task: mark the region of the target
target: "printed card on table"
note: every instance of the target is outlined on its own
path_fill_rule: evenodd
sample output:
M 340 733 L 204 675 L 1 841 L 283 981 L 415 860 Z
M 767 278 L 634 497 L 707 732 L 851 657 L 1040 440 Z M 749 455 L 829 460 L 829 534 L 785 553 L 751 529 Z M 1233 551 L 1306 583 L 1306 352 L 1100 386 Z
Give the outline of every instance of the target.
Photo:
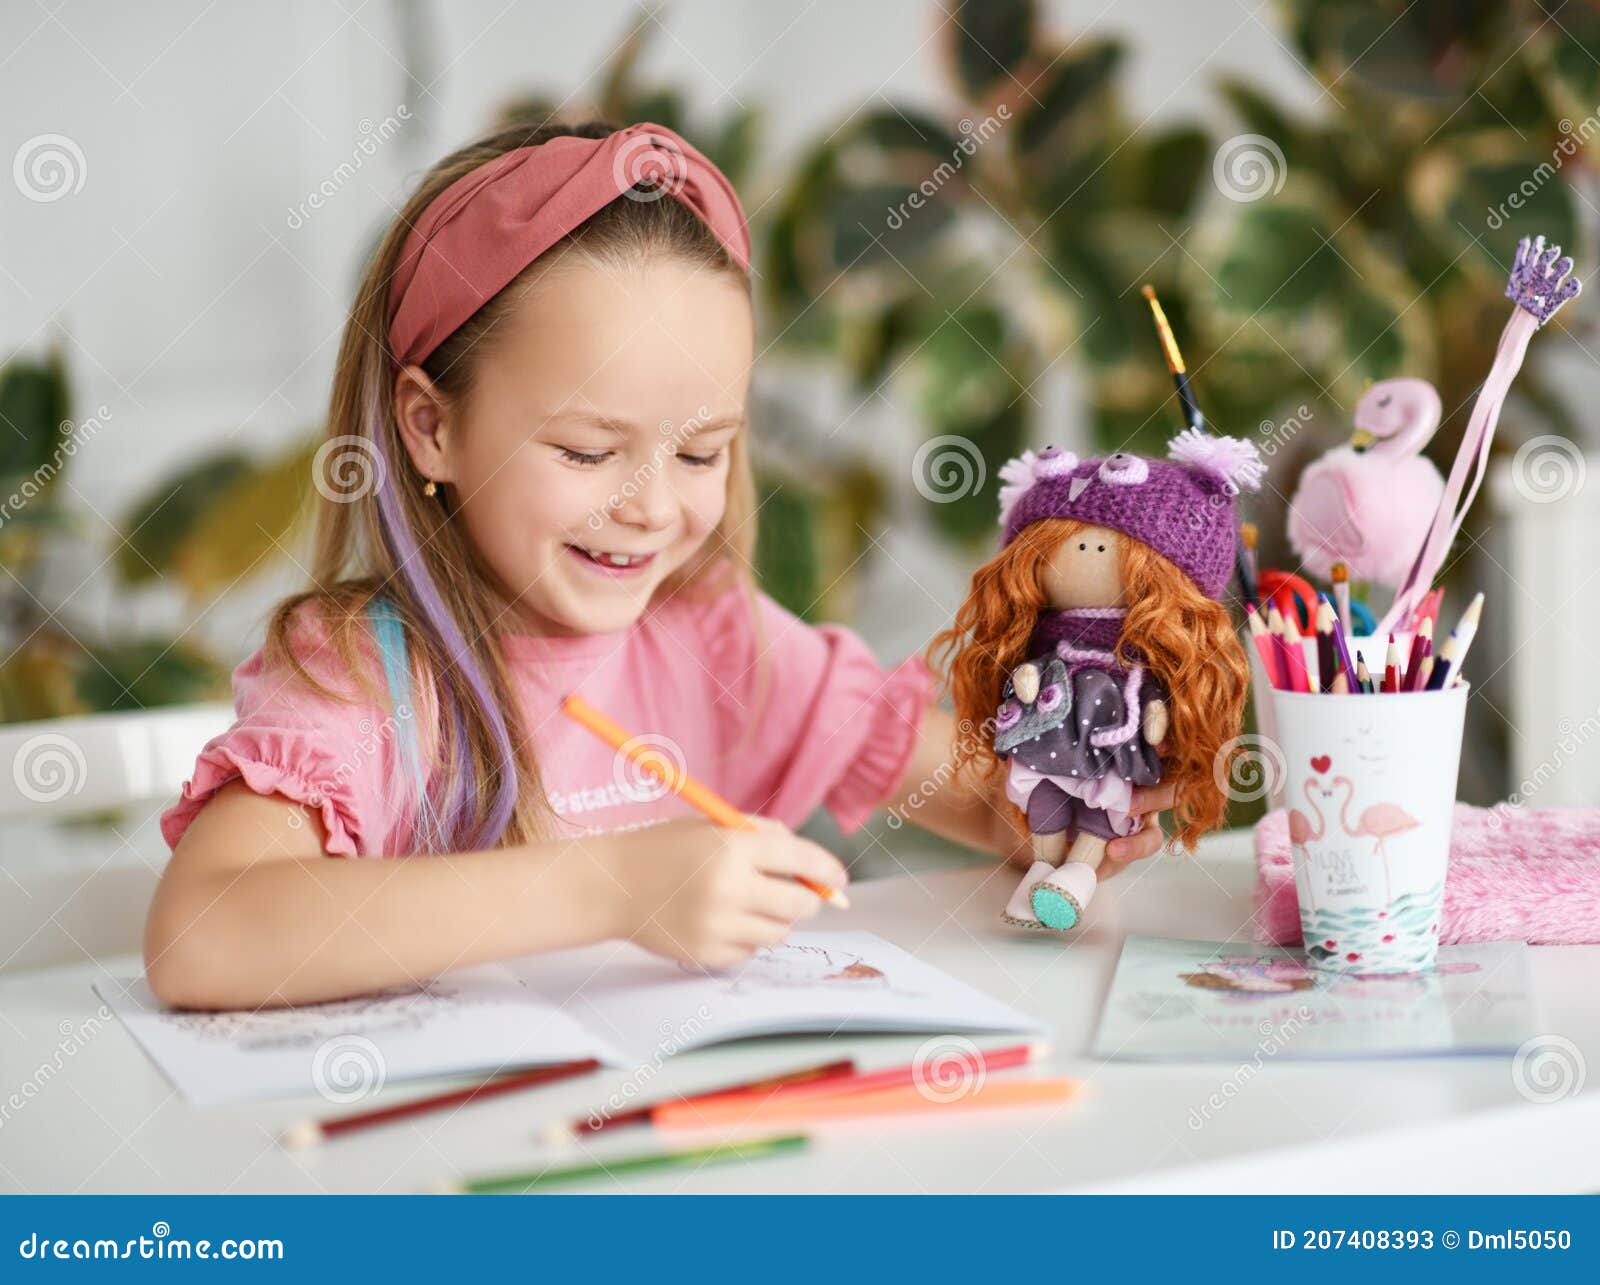
M 1242 1059 L 1265 1055 L 1278 1059 L 1512 1053 L 1539 1030 L 1529 983 L 1526 942 L 1501 942 L 1439 947 L 1437 966 L 1430 971 L 1386 974 L 1331 973 L 1307 967 L 1299 952 L 1279 947 L 1134 936 L 1126 939 L 1102 1016 L 1092 1054 L 1103 1059 L 1185 1060 Z

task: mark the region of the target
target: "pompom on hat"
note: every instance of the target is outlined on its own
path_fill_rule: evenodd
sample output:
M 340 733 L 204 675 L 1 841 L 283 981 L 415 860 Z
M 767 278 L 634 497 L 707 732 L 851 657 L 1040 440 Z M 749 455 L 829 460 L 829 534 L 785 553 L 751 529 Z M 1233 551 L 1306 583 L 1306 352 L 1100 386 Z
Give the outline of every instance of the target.
M 1006 546 L 1028 525 L 1048 518 L 1069 518 L 1116 530 L 1148 545 L 1184 571 L 1204 594 L 1217 601 L 1224 596 L 1234 567 L 1236 531 L 1235 498 L 1241 490 L 1257 491 L 1267 470 L 1252 442 L 1189 428 L 1170 441 L 1167 459 L 1151 459 L 1121 451 L 1102 458 L 1079 460 L 1074 453 L 1049 447 L 1038 453 L 1027 451 L 1001 468 L 1000 518 Z

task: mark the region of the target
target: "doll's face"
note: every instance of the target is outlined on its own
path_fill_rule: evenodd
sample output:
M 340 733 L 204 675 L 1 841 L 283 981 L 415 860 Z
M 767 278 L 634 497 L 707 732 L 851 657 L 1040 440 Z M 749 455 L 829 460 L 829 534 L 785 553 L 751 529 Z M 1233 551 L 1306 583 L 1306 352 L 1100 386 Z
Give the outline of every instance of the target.
M 1087 526 L 1076 535 L 1062 542 L 1041 568 L 1040 579 L 1048 607 L 1055 610 L 1124 607 L 1126 603 L 1121 573 L 1120 545 L 1123 538 L 1119 532 L 1105 527 Z

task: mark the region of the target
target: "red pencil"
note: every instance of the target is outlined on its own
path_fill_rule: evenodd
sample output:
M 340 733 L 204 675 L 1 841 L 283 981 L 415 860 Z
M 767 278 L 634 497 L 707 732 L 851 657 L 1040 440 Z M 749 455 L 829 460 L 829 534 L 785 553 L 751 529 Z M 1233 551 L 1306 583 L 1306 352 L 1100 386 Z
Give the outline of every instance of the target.
M 1318 689 L 1310 682 L 1301 636 L 1292 613 L 1283 620 L 1285 653 L 1289 679 L 1288 690 L 1304 693 L 1310 693 Z
M 1386 658 L 1385 671 L 1381 689 L 1382 693 L 1393 693 L 1399 691 L 1400 674 L 1399 663 L 1399 649 L 1392 632 L 1389 636 Z
M 857 1068 L 852 1059 L 842 1059 L 765 1078 L 729 1085 L 716 1089 L 648 1104 L 610 1115 L 595 1113 L 566 1125 L 554 1125 L 544 1131 L 543 1140 L 552 1143 L 570 1141 L 574 1136 L 595 1133 L 626 1125 L 648 1123 L 652 1112 L 659 1107 L 729 1101 L 747 1096 L 764 1095 L 782 1087 L 800 1083 L 815 1084 L 852 1076 Z
M 1264 670 L 1272 687 L 1281 688 L 1283 684 L 1278 654 L 1273 636 L 1262 621 L 1255 604 L 1246 604 L 1248 625 L 1252 640 L 1261 660 Z
M 1424 618 L 1419 625 L 1413 639 L 1411 649 L 1401 677 L 1400 688 L 1407 691 L 1411 691 L 1423 657 L 1431 648 L 1433 627 L 1431 618 Z
M 313 1146 L 331 1137 L 478 1100 L 590 1073 L 600 1068 L 600 1062 L 592 1058 L 540 1067 L 509 1075 L 493 1077 L 469 1087 L 411 1100 L 400 1104 L 357 1112 L 321 1121 L 307 1120 L 291 1126 L 281 1137 L 282 1144 L 290 1150 Z

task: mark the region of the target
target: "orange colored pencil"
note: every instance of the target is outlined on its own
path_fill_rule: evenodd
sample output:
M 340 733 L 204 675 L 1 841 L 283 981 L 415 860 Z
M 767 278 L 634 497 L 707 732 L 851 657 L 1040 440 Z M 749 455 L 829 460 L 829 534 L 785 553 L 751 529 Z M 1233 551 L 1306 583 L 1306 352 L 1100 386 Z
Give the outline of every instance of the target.
M 570 694 L 561 702 L 563 712 L 650 774 L 717 825 L 737 829 L 752 830 L 756 828 L 750 818 L 726 800 L 679 768 L 665 756 L 651 752 L 649 746 L 629 734 L 625 729 L 575 694 Z M 827 902 L 841 909 L 848 909 L 849 903 L 843 892 L 798 875 L 797 881 Z
M 768 1125 L 782 1121 L 813 1122 L 997 1107 L 1037 1105 L 1064 1102 L 1077 1094 L 1081 1083 L 1068 1077 L 1024 1080 L 983 1080 L 945 1095 L 944 1089 L 905 1086 L 834 1095 L 793 1098 L 778 1096 L 761 1103 L 665 1106 L 652 1113 L 652 1124 L 663 1129 L 691 1130 Z

